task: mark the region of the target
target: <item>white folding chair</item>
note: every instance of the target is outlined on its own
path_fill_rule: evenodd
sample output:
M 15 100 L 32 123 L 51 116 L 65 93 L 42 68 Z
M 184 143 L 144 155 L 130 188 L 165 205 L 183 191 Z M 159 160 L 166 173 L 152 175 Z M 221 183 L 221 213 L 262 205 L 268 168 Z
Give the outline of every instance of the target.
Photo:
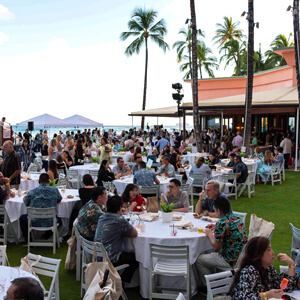
M 181 293 L 179 293 L 176 299 L 177 300 L 185 300 L 185 298 L 183 294 Z
M 194 199 L 194 188 L 197 187 L 202 188 L 203 191 L 205 188 L 205 178 L 204 174 L 196 174 L 190 173 L 189 176 L 189 178 L 194 179 L 193 183 L 192 194 L 192 199 Z
M 52 279 L 51 284 L 49 289 L 46 293 L 45 298 L 47 300 L 53 299 L 58 300 L 60 299 L 59 294 L 59 267 L 61 260 L 62 259 L 57 259 L 49 258 L 28 253 L 26 257 L 28 260 L 34 271 L 37 275 L 42 275 L 53 278 Z
M 7 258 L 6 249 L 6 245 L 2 245 L 4 246 L 0 246 L 0 266 L 3 265 L 1 266 L 6 266 Z
M 231 173 L 233 174 L 223 174 L 222 173 L 221 178 L 225 185 L 228 189 L 228 191 L 229 192 L 225 193 L 228 197 L 233 196 L 235 196 L 236 201 L 237 199 L 237 186 L 236 177 L 236 173 Z
M 274 164 L 272 165 L 270 170 L 267 176 L 267 178 L 264 184 L 267 184 L 268 181 L 271 181 L 273 187 L 275 182 L 280 182 L 280 184 L 282 183 L 281 180 L 281 166 L 278 162 L 278 164 Z
M 60 245 L 58 232 L 56 216 L 56 212 L 54 207 L 46 208 L 37 208 L 29 207 L 27 208 L 28 212 L 28 252 L 30 252 L 30 246 L 42 246 L 47 247 L 52 246 L 53 248 L 53 254 L 57 253 L 56 252 L 56 242 L 59 249 Z M 52 240 L 40 240 L 42 239 L 36 240 L 35 241 L 34 236 L 32 236 L 32 242 L 31 239 L 31 233 L 35 233 L 32 231 L 35 231 L 44 232 L 49 230 L 51 230 L 53 234 L 53 236 Z M 43 220 L 48 219 L 52 219 L 52 225 L 48 226 L 44 226 L 40 227 L 32 225 L 32 219 L 38 219 Z
M 300 229 L 295 227 L 291 222 L 290 225 L 292 232 L 292 236 L 291 253 L 291 257 L 294 261 L 295 260 L 295 256 L 300 252 Z
M 190 185 L 189 186 L 189 194 L 191 197 L 191 203 L 193 204 L 194 199 L 193 196 L 193 192 L 194 178 L 193 178 L 189 176 L 188 181 L 187 179 L 186 184 Z
M 194 211 L 194 207 L 193 202 L 190 196 L 191 194 L 191 186 L 188 184 L 182 184 L 180 187 L 181 190 L 186 192 L 188 194 L 189 202 L 189 212 L 193 212 Z
M 187 300 L 191 299 L 191 283 L 189 253 L 189 245 L 173 246 L 169 246 L 154 244 L 150 243 L 150 267 L 149 272 L 150 276 L 149 291 L 149 296 L 150 300 L 154 298 L 165 299 L 176 299 L 178 295 L 174 294 L 160 293 L 156 291 L 182 291 L 183 289 L 178 288 L 158 286 L 156 283 L 155 277 L 158 275 L 171 276 L 183 276 L 186 280 L 186 289 L 185 291 Z
M 250 173 L 249 173 L 247 178 L 245 182 L 243 183 L 238 184 L 237 190 L 239 191 L 238 193 L 238 197 L 240 197 L 247 189 L 248 193 L 248 198 L 251 198 L 251 195 L 255 196 L 255 174 L 256 173 L 252 172 Z
M 247 164 L 248 173 L 251 173 L 253 169 L 253 166 L 249 164 Z
M 96 182 L 98 177 L 98 170 L 89 170 L 89 173 L 93 179 L 94 182 Z
M 27 172 L 29 173 L 38 172 L 38 165 L 31 163 L 29 167 L 28 168 Z
M 134 162 L 128 162 L 127 164 L 130 169 L 134 168 L 132 167 L 136 165 L 136 163 Z
M 247 213 L 244 213 L 233 211 L 233 214 L 241 218 L 245 226 L 246 217 Z
M 208 275 L 204 275 L 205 277 L 207 288 L 207 300 L 213 300 L 215 294 L 216 295 L 223 295 L 228 293 L 234 278 L 233 272 L 231 271 L 226 271 L 222 272 Z
M 155 194 L 158 200 L 159 198 L 159 185 L 155 185 L 153 186 L 139 186 L 139 189 L 138 190 L 140 195 L 145 196 L 149 195 L 153 195 Z
M 76 247 L 76 281 L 80 281 L 81 276 L 81 257 L 82 253 L 81 240 L 81 236 L 78 230 L 76 225 L 77 223 L 77 219 L 76 219 L 73 224 L 77 244 Z
M 71 188 L 78 189 L 80 188 L 80 180 L 78 170 L 67 170 L 67 179 L 69 183 L 69 185 Z
M 177 174 L 175 174 L 175 179 L 179 180 L 182 185 L 182 181 L 183 175 Z
M 82 250 L 82 255 L 81 276 L 81 297 L 83 297 L 87 287 L 84 278 L 84 272 L 94 253 L 94 249 L 96 246 L 97 259 L 99 258 L 103 260 L 101 261 L 106 261 L 106 251 L 104 247 L 101 243 L 89 241 L 85 239 L 82 237 L 80 237 Z M 128 264 L 124 264 L 116 267 L 114 268 L 118 271 L 119 271 L 123 270 L 129 266 Z M 121 296 L 123 300 L 126 300 L 127 298 L 126 294 L 125 294 L 124 290 L 122 290 L 122 294 Z
M 4 203 L 3 205 L 0 205 L 0 228 L 2 228 L 3 234 L 0 234 L 0 243 L 2 243 L 5 245 L 7 244 L 8 228 L 11 228 L 11 232 L 12 232 L 15 243 L 18 244 L 19 242 L 16 234 L 12 225 L 9 217 L 5 208 L 5 207 Z

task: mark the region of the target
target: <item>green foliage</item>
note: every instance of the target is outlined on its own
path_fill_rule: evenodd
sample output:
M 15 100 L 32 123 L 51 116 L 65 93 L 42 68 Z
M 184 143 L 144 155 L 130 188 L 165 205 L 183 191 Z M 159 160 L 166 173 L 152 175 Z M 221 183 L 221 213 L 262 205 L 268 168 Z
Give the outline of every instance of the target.
M 95 163 L 99 163 L 99 157 L 92 157 L 92 162 Z
M 242 157 L 245 157 L 246 155 L 246 153 L 241 152 L 238 154 Z
M 192 152 L 192 148 L 187 148 L 187 152 Z
M 52 181 L 52 180 L 49 179 L 49 186 L 57 186 L 59 185 L 55 183 L 56 181 L 56 179 Z
M 147 167 L 146 166 L 146 170 L 151 170 L 151 168 Z
M 125 148 L 121 148 L 120 147 L 119 152 L 123 152 L 127 150 Z
M 144 156 L 148 155 L 147 154 L 147 151 L 145 151 L 140 153 Z
M 173 209 L 175 205 L 174 203 L 170 203 L 169 205 L 166 205 L 163 201 L 160 205 L 161 210 L 166 213 L 172 212 Z
M 209 165 L 210 163 L 210 161 L 209 160 L 205 160 L 205 164 Z

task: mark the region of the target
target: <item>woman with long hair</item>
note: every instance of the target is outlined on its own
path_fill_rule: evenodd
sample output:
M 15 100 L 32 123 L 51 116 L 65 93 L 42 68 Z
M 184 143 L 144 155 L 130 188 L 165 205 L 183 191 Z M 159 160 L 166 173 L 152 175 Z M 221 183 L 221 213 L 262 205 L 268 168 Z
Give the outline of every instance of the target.
M 90 174 L 85 174 L 83 177 L 83 181 L 84 187 L 79 189 L 79 196 L 81 200 L 81 206 L 85 205 L 90 199 L 91 201 L 91 194 L 92 190 L 95 186 L 94 180 Z
M 55 179 L 55 183 L 56 183 L 59 177 L 59 173 L 57 168 L 57 164 L 55 160 L 51 160 L 49 161 L 48 170 L 48 174 L 50 178 L 51 181 L 54 181 Z
M 265 182 L 268 179 L 269 173 L 275 161 L 275 157 L 274 159 L 272 152 L 270 150 L 266 150 L 263 158 L 262 161 L 257 161 L 257 173 L 256 171 L 257 177 L 257 183 L 260 183 L 261 181 Z
M 56 160 L 58 150 L 57 149 L 56 143 L 56 139 L 52 139 L 50 145 L 48 149 L 49 160 Z
M 83 139 L 79 138 L 78 139 L 75 146 L 74 147 L 75 151 L 74 162 L 75 165 L 83 165 L 84 163 L 83 153 L 85 152 L 85 146 L 84 148 L 82 140 Z
M 204 174 L 205 178 L 205 182 L 209 181 L 210 180 L 212 171 L 209 166 L 205 164 L 205 161 L 203 157 L 199 157 L 195 164 L 193 164 L 191 169 L 190 172 L 192 174 Z
M 73 165 L 73 160 L 69 152 L 65 150 L 64 152 L 63 150 L 62 158 L 66 165 L 67 169 L 69 169 L 69 167 Z
M 263 154 L 261 151 L 262 150 L 258 147 L 255 147 L 254 152 L 254 153 L 251 157 L 255 159 L 256 160 L 262 160 L 264 155 Z
M 98 177 L 96 182 L 98 186 L 103 186 L 103 182 L 110 182 L 114 180 L 115 178 L 114 174 L 111 169 L 109 165 L 109 161 L 107 160 L 102 160 L 98 173 Z
M 112 162 L 111 154 L 112 150 L 112 148 L 110 144 L 108 142 L 107 138 L 103 137 L 101 140 L 101 144 L 100 151 L 101 151 L 100 158 L 101 162 L 103 160 L 108 160 L 106 161 Z
M 134 184 L 128 184 L 125 189 L 122 195 L 123 205 L 124 208 L 129 210 L 130 211 L 136 211 L 140 212 L 146 209 L 144 207 L 146 204 L 145 199 L 141 196 L 138 193 L 137 186 Z
M 247 300 L 276 298 L 280 299 L 284 291 L 279 287 L 284 277 L 289 280 L 288 284 L 285 290 L 287 292 L 291 292 L 296 287 L 297 281 L 295 274 L 295 263 L 288 255 L 281 253 L 277 254 L 277 259 L 281 262 L 285 262 L 288 266 L 288 271 L 285 273 L 278 274 L 273 266 L 274 260 L 274 252 L 271 247 L 270 241 L 267 237 L 258 236 L 260 237 L 255 237 L 248 241 L 244 250 L 244 255 L 241 261 L 239 268 L 235 274 L 233 283 L 232 284 L 230 290 L 232 296 L 232 300 Z
M 23 162 L 23 167 L 26 172 L 31 163 L 33 159 L 32 160 L 34 153 L 30 148 L 28 144 L 28 140 L 24 139 L 21 147 L 19 148 L 18 155 L 20 157 L 20 161 Z

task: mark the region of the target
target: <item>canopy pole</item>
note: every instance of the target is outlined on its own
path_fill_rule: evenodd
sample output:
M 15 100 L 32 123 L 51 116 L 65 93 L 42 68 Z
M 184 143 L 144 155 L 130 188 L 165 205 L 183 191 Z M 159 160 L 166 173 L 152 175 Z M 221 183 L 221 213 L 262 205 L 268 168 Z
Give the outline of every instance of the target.
M 132 129 L 133 127 L 133 115 L 132 117 Z
M 159 119 L 157 115 L 157 125 L 160 125 L 158 124 L 159 120 L 158 122 Z
M 223 110 L 221 113 L 221 139 L 223 136 Z
M 296 124 L 296 142 L 295 149 L 296 147 L 295 152 L 295 171 L 298 171 L 297 166 L 298 168 L 297 162 L 298 164 L 298 146 L 299 130 L 299 107 L 297 107 L 297 112 L 296 117 L 297 115 Z
M 186 119 L 185 110 L 183 110 L 183 138 L 184 142 L 186 138 Z

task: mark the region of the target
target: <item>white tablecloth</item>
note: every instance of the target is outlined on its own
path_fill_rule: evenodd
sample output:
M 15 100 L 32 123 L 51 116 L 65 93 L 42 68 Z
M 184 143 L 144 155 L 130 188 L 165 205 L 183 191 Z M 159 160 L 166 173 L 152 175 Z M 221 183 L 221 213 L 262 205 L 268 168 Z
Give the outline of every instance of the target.
M 256 161 L 255 160 L 246 158 L 245 160 L 243 157 L 243 161 L 247 166 L 251 165 L 252 167 L 252 172 L 256 173 L 257 167 Z M 230 160 L 228 159 L 222 159 L 221 161 L 227 165 L 228 164 Z
M 5 295 L 6 297 L 6 293 L 10 286 L 13 279 L 23 277 L 30 277 L 35 279 L 39 281 L 36 277 L 29 273 L 18 268 L 14 268 L 5 266 L 0 266 L 0 285 L 4 285 L 4 290 L 0 290 L 0 300 L 2 300 Z
M 78 190 L 72 189 L 67 189 L 65 193 L 61 202 L 57 206 L 57 216 L 62 218 L 62 226 L 68 229 L 69 220 L 73 208 L 76 202 L 81 200 L 80 199 L 78 194 Z M 24 195 L 20 197 L 17 197 L 8 199 L 5 203 L 5 207 L 7 211 L 9 217 L 13 225 L 18 238 L 21 238 L 21 232 L 19 226 L 19 219 L 21 215 L 27 214 L 27 208 L 24 203 L 23 199 Z M 72 199 L 66 199 L 67 195 L 71 195 L 75 197 Z
M 125 179 L 121 179 L 115 180 L 113 182 L 115 185 L 120 196 L 122 195 L 125 189 L 128 184 L 133 183 L 133 175 L 128 176 L 122 177 Z M 169 178 L 158 176 L 157 176 L 160 182 L 160 187 L 159 194 L 164 193 L 168 190 L 167 185 L 168 187 L 169 181 L 173 178 Z
M 193 164 L 199 157 L 203 157 L 205 158 L 209 155 L 206 153 L 188 153 L 185 155 L 183 155 L 183 159 L 182 162 L 185 163 L 185 161 L 189 161 L 189 164 Z
M 73 170 L 77 170 L 79 174 L 81 181 L 85 174 L 89 174 L 90 169 L 91 170 L 95 170 L 98 171 L 100 167 L 100 165 L 98 164 L 88 163 L 88 164 L 72 166 L 68 169 Z M 116 165 L 110 165 L 111 169 L 114 169 L 112 168 Z
M 163 223 L 161 218 L 156 221 L 145 223 L 146 228 L 145 233 L 139 233 L 138 237 L 133 239 L 125 239 L 125 251 L 130 252 L 135 251 L 136 259 L 140 264 L 140 292 L 143 298 L 149 298 L 149 278 L 150 256 L 150 252 L 149 243 L 174 246 L 179 245 L 189 245 L 190 263 L 192 266 L 200 254 L 212 249 L 209 239 L 204 234 L 200 234 L 197 232 L 190 232 L 187 230 L 178 229 L 177 236 L 171 236 L 171 230 L 170 223 Z M 182 277 L 167 277 L 162 279 L 164 280 L 164 285 L 183 287 L 185 283 Z M 184 217 L 192 222 L 197 228 L 204 228 L 209 223 L 193 217 L 193 213 L 181 213 Z M 192 292 L 194 295 L 197 291 L 197 286 L 193 270 L 192 272 Z
M 30 178 L 32 179 L 25 179 L 21 178 L 20 186 L 22 191 L 27 191 L 33 189 L 38 186 L 39 186 L 39 180 L 40 174 L 30 174 Z

